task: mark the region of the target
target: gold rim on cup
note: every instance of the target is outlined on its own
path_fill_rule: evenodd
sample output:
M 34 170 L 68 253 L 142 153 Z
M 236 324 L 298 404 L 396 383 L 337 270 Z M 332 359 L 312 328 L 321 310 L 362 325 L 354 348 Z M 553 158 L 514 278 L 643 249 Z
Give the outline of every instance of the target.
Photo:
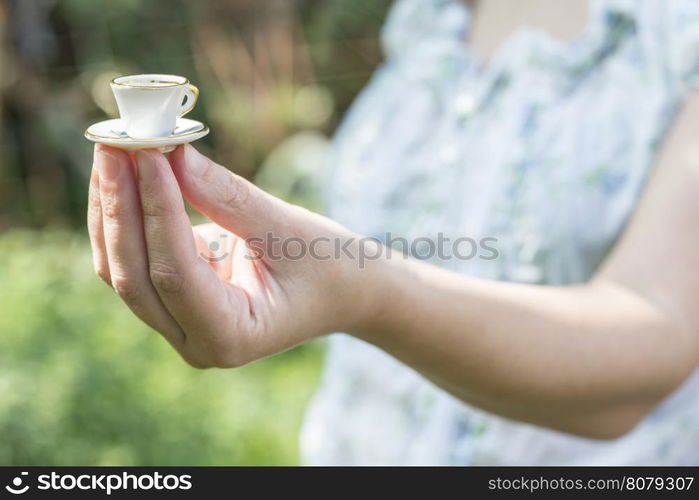
M 151 79 L 148 83 L 157 83 L 168 84 L 163 86 L 158 87 L 143 85 L 132 85 L 128 83 L 120 82 L 115 81 L 122 78 L 141 76 L 139 75 L 121 75 L 123 76 L 118 76 L 110 80 L 110 84 L 131 88 L 135 88 L 147 90 L 156 90 L 164 88 L 168 88 L 187 84 L 191 85 L 189 79 L 185 77 L 179 77 L 184 78 L 184 82 L 177 82 L 162 80 Z M 196 92 L 198 96 L 198 89 Z

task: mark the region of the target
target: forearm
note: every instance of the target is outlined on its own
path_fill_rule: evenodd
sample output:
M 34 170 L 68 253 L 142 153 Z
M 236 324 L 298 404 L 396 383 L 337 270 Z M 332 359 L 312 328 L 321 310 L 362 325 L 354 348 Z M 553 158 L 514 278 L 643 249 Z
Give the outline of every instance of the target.
M 610 281 L 599 280 L 586 285 L 566 288 L 514 284 L 473 279 L 413 261 L 389 260 L 375 263 L 372 281 L 381 284 L 372 300 L 376 305 L 365 323 L 357 327 L 355 335 L 384 349 L 421 372 L 441 386 L 467 402 L 507 417 L 592 436 L 611 436 L 626 430 L 684 378 L 695 361 L 692 339 L 670 315 L 629 289 Z
M 614 436 L 629 429 L 694 370 L 699 362 L 699 281 L 695 278 L 699 263 L 699 240 L 696 229 L 699 225 L 699 144 L 695 138 L 699 120 L 699 94 L 695 93 L 688 99 L 659 153 L 655 170 L 623 234 L 589 283 L 573 287 L 536 286 L 478 280 L 411 260 L 391 259 L 372 262 L 359 281 L 364 283 L 369 311 L 352 332 L 396 356 L 463 400 L 504 416 L 591 436 Z

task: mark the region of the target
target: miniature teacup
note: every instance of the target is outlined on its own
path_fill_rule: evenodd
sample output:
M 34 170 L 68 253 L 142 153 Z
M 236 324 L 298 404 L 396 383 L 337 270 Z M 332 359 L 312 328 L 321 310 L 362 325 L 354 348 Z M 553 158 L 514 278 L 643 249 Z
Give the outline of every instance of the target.
M 182 76 L 158 74 L 142 74 L 117 77 L 110 82 L 126 132 L 131 138 L 151 138 L 166 137 L 172 134 L 176 126 L 176 119 L 194 109 L 199 93 L 198 89 Z

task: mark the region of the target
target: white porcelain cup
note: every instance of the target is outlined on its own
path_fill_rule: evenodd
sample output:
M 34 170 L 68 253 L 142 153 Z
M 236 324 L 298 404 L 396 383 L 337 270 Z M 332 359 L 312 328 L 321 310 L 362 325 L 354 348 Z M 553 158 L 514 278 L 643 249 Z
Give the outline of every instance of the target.
M 117 77 L 111 81 L 111 86 L 116 99 L 121 118 L 125 125 L 126 133 L 133 138 L 152 138 L 169 136 L 175 130 L 177 118 L 184 115 L 193 109 L 196 103 L 199 93 L 198 89 L 182 76 L 159 74 L 142 74 Z

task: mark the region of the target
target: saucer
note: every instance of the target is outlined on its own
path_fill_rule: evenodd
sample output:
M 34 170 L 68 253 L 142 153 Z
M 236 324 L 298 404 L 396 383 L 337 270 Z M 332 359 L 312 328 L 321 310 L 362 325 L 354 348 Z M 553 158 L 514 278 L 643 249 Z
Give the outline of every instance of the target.
M 206 136 L 209 132 L 209 128 L 199 121 L 179 117 L 174 132 L 167 137 L 145 138 L 131 138 L 126 134 L 124 125 L 121 119 L 112 119 L 93 124 L 85 131 L 84 136 L 92 142 L 100 143 L 127 150 L 134 150 L 150 148 L 156 148 L 163 152 L 173 151 L 177 145 L 192 142 Z

